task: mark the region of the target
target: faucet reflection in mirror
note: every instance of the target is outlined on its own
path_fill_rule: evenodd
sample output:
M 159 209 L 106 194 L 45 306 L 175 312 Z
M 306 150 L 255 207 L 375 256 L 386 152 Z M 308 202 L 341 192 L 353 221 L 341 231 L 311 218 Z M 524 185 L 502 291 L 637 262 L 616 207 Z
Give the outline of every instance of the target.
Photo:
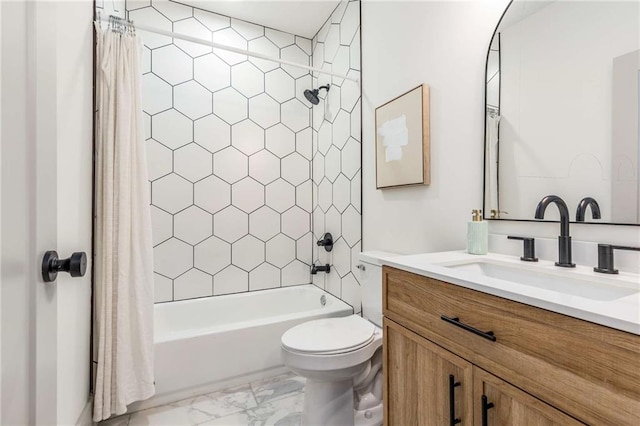
M 576 212 L 576 222 L 584 222 L 585 220 L 586 211 L 587 207 L 591 206 L 592 219 L 601 219 L 601 215 L 600 208 L 598 202 L 594 198 L 590 197 L 585 197 L 579 202 Z
M 640 67 L 640 2 L 611 0 L 606 2 L 574 1 L 537 1 L 513 0 L 505 12 L 495 32 L 487 53 L 486 73 L 485 138 L 485 212 L 510 211 L 504 219 L 528 220 L 539 199 L 550 193 L 562 193 L 567 204 L 576 206 L 587 192 L 599 201 L 602 223 L 640 224 L 640 186 L 638 182 L 640 157 L 638 130 L 639 105 L 638 90 L 638 74 Z

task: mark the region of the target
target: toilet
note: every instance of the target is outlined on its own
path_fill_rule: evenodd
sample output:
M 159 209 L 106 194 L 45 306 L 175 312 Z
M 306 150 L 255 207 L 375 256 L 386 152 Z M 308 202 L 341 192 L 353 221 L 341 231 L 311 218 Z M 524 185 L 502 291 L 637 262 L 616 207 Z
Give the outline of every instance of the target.
M 383 422 L 382 397 L 382 273 L 381 260 L 398 255 L 379 251 L 359 253 L 362 300 L 362 315 L 313 320 L 293 327 L 284 333 L 281 340 L 281 355 L 284 365 L 306 379 L 302 425 L 369 426 L 380 426 Z

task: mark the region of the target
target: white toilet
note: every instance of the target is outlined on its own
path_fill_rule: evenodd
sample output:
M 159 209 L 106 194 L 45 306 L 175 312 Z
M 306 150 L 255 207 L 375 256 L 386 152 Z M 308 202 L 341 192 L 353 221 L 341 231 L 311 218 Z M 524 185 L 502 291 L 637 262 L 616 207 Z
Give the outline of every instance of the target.
M 306 379 L 302 425 L 361 426 L 379 426 L 383 423 L 382 400 L 382 282 L 381 259 L 398 255 L 384 252 L 365 252 L 360 254 L 360 269 L 363 316 L 353 315 L 346 317 L 314 320 L 295 326 L 284 333 L 281 340 L 281 351 L 283 363 L 296 373 Z

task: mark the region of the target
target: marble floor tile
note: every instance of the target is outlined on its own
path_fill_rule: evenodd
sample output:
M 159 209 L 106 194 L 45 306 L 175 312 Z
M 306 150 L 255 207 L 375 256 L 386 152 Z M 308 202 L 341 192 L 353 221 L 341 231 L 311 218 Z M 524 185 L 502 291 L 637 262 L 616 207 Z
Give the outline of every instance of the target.
M 304 395 L 304 379 L 290 373 L 246 384 L 157 407 L 113 418 L 100 423 L 100 426 L 140 426 L 144 425 L 189 426 L 300 426 Z
M 250 424 L 251 420 L 250 416 L 245 412 L 242 412 L 208 421 L 197 426 L 246 426 Z
M 262 404 L 255 408 L 246 411 L 251 421 L 246 425 L 251 426 L 300 426 L 301 421 L 304 397 L 304 393 L 297 393 L 292 396 L 285 398 Z
M 207 414 L 211 417 L 217 418 L 227 416 L 231 414 L 247 410 L 248 409 L 257 407 L 257 403 L 249 384 L 243 385 L 208 394 L 197 397 L 191 401 L 191 408 Z
M 250 383 L 255 397 L 258 404 L 269 402 L 288 397 L 295 393 L 300 393 L 304 391 L 305 379 L 292 373 L 288 373 L 279 376 Z
M 132 412 L 128 426 L 139 426 L 148 425 L 171 426 L 182 425 L 189 426 L 196 425 L 205 422 L 214 418 L 209 412 L 199 410 L 191 405 L 191 399 L 178 402 L 133 413 Z

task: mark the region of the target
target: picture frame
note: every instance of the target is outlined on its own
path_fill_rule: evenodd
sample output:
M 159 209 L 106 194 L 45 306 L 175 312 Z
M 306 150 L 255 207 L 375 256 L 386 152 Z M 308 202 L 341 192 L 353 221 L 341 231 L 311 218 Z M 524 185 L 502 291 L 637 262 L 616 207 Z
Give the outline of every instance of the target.
M 429 121 L 429 85 L 422 84 L 376 108 L 375 112 L 376 152 L 376 188 L 380 189 L 418 185 L 430 185 Z

